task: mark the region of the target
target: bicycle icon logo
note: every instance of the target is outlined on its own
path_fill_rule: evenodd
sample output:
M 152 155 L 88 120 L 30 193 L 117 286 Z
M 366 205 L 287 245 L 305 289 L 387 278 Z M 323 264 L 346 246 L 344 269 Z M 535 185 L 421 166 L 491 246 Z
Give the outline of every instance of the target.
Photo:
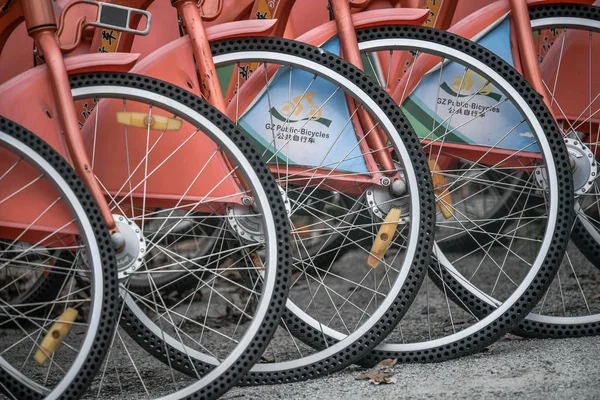
M 318 106 L 313 99 L 314 95 L 313 91 L 301 95 L 294 98 L 292 100 L 283 102 L 279 112 L 275 107 L 271 107 L 270 114 L 281 121 L 292 123 L 302 121 L 314 121 L 329 127 L 332 121 L 323 117 L 323 111 L 322 106 Z M 305 115 L 305 117 L 296 119 L 292 119 L 289 117 L 300 117 Z M 302 105 L 305 100 L 306 105 Z

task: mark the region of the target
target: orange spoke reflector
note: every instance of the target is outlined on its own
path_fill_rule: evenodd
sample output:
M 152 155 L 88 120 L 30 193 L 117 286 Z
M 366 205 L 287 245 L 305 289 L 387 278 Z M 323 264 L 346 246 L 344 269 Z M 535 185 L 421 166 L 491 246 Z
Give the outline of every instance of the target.
M 430 160 L 429 163 L 432 174 L 432 180 L 436 197 L 436 202 L 442 213 L 445 219 L 449 219 L 454 215 L 452 199 L 447 187 L 447 183 L 444 176 L 438 172 L 440 169 L 436 161 L 434 160 Z
M 41 365 L 52 355 L 61 344 L 69 332 L 78 314 L 78 310 L 71 308 L 67 308 L 60 316 L 56 322 L 52 326 L 45 336 L 34 356 L 36 362 Z
M 311 227 L 310 225 L 306 225 L 302 226 L 296 226 L 295 234 L 299 237 L 303 239 L 312 237 L 311 236 Z
M 255 252 L 251 252 L 253 253 L 250 253 L 250 257 L 255 267 L 256 268 L 260 271 L 264 270 L 264 266 L 261 259 L 260 258 Z
M 117 112 L 116 114 L 118 123 L 128 126 L 133 127 L 147 129 L 149 126 L 151 130 L 168 131 L 176 131 L 181 129 L 182 125 L 182 120 L 167 117 L 158 115 L 150 115 L 146 113 L 134 112 Z
M 385 218 L 378 232 L 371 249 L 367 262 L 370 267 L 374 269 L 378 267 L 389 247 L 392 241 L 393 236 L 397 228 L 401 215 L 401 210 L 397 208 L 392 208 Z

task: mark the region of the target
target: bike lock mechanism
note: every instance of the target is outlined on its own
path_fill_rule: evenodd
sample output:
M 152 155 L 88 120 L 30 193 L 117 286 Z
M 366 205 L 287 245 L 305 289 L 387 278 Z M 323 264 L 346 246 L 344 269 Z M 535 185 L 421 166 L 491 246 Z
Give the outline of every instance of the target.
M 94 22 L 89 22 L 87 24 L 103 28 L 112 29 L 138 35 L 146 35 L 150 32 L 151 18 L 151 13 L 146 11 L 114 4 L 102 3 L 95 1 L 87 1 L 85 2 L 96 4 L 99 8 L 96 21 Z M 132 17 L 136 15 L 146 17 L 146 25 L 144 29 L 135 29 L 130 26 Z
M 57 35 L 61 50 L 67 53 L 75 49 L 80 42 L 84 31 L 89 27 L 98 27 L 103 29 L 102 34 L 112 36 L 113 31 L 125 32 L 137 35 L 147 35 L 150 31 L 152 16 L 148 11 L 112 4 L 90 0 L 83 0 L 79 1 L 73 1 L 66 6 L 61 14 Z M 137 29 L 137 25 L 143 20 L 145 16 L 145 25 L 141 29 Z

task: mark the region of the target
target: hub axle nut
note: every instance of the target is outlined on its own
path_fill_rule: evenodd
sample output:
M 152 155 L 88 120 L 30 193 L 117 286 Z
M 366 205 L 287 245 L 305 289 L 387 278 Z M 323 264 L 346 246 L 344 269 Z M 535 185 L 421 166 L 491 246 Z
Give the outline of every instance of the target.
M 400 179 L 396 179 L 391 185 L 391 191 L 394 196 L 402 196 L 406 194 L 407 187 L 406 183 L 402 180 Z

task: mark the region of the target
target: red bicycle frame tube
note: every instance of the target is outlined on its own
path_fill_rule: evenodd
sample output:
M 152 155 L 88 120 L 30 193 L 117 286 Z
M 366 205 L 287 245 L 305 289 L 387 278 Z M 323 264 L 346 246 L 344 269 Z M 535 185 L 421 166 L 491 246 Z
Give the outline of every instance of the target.
M 342 54 L 344 58 L 362 70 L 364 69 L 362 63 L 355 31 L 348 0 L 330 0 L 330 2 L 334 15 L 338 32 Z M 390 153 L 385 150 L 385 145 L 381 133 L 379 129 L 371 129 L 376 125 L 369 114 L 362 107 L 359 111 L 359 120 L 364 132 L 370 132 L 366 139 L 369 146 L 374 152 L 375 157 L 387 175 L 394 175 L 395 167 Z
M 177 0 L 172 3 L 177 9 L 187 33 L 189 35 L 199 74 L 201 78 L 201 92 L 205 99 L 219 110 L 224 113 L 226 110 L 225 102 L 223 98 L 220 84 L 217 75 L 205 29 L 204 28 L 202 18 L 195 1 L 189 0 Z
M 543 96 L 545 103 L 549 110 L 552 110 L 548 94 L 544 86 L 540 70 L 539 62 L 535 48 L 529 15 L 528 7 L 527 3 L 521 0 L 510 0 L 511 17 L 517 38 L 519 58 L 523 76 L 527 79 L 534 89 Z
M 62 54 L 54 34 L 58 30 L 51 1 L 27 0 L 21 0 L 23 14 L 27 28 L 41 52 L 47 64 L 52 86 L 55 102 L 57 106 L 57 115 L 59 123 L 63 131 L 74 168 L 86 185 L 97 202 L 110 233 L 118 232 L 114 219 L 93 172 L 85 149 L 77 121 L 76 113 L 71 93 L 69 81 Z

